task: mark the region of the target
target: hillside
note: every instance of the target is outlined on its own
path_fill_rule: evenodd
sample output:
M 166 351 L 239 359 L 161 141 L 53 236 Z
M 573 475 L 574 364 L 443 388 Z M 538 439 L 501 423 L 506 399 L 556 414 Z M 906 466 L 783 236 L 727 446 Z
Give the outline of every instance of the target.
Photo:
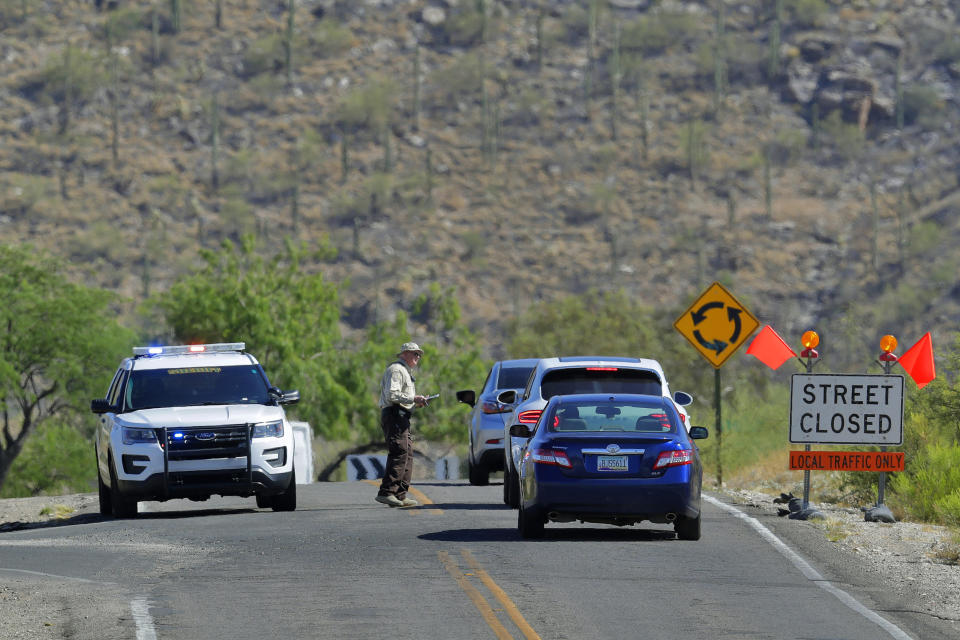
M 432 285 L 454 290 L 471 325 L 485 336 L 491 356 L 503 355 L 504 325 L 531 305 L 596 288 L 619 288 L 655 306 L 681 310 L 712 280 L 721 279 L 760 319 L 794 341 L 805 328 L 818 327 L 833 370 L 864 367 L 882 334 L 892 331 L 908 346 L 926 330 L 944 347 L 959 324 L 960 208 L 960 24 L 949 0 L 754 0 L 694 1 L 348 0 L 0 0 L 0 227 L 5 242 L 28 242 L 68 259 L 85 280 L 121 292 L 131 304 L 164 289 L 198 262 L 199 251 L 250 231 L 270 253 L 288 236 L 318 246 L 329 239 L 338 257 L 309 266 L 343 285 L 347 332 L 404 308 Z

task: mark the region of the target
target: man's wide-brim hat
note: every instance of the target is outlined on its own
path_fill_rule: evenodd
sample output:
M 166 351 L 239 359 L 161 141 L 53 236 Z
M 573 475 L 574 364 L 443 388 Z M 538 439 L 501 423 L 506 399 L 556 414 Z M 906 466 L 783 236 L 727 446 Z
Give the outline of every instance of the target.
M 413 342 L 407 342 L 402 345 L 398 354 L 397 353 L 398 358 L 403 352 L 412 352 L 420 354 L 422 356 L 424 351 L 419 347 L 417 343 Z

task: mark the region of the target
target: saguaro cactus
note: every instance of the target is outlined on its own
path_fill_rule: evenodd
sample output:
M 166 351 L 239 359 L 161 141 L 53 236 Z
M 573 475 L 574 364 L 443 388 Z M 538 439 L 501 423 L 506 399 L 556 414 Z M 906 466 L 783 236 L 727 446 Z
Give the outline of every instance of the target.
M 215 193 L 219 188 L 219 167 L 218 169 L 219 156 L 220 130 L 218 96 L 217 92 L 214 92 L 211 103 L 211 185 Z
M 287 25 L 283 39 L 284 59 L 287 85 L 291 86 L 293 82 L 292 62 L 295 21 L 295 0 L 288 0 L 287 9 Z
M 182 0 L 170 0 L 171 22 L 171 28 L 174 33 L 179 33 L 181 29 L 182 9 Z

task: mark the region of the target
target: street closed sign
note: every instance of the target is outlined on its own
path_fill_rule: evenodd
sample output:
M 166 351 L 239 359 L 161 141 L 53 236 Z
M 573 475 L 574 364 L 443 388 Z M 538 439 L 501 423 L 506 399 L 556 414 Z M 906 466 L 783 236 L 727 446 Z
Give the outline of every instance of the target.
M 900 445 L 903 441 L 903 377 L 895 375 L 840 375 L 793 374 L 791 388 L 790 443 Z

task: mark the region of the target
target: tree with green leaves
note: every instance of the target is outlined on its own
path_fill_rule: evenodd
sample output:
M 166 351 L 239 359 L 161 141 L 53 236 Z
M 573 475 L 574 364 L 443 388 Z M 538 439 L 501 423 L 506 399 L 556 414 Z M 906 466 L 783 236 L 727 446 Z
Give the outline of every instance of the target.
M 0 410 L 3 414 L 0 429 L 0 487 L 4 482 L 12 465 L 33 433 L 45 425 L 56 422 L 82 428 L 92 426 L 87 419 L 90 399 L 103 394 L 119 362 L 133 341 L 132 334 L 117 323 L 113 307 L 117 298 L 110 292 L 73 283 L 62 264 L 28 247 L 0 246 L 0 295 L 4 301 L 0 313 Z
M 202 251 L 205 264 L 200 270 L 183 278 L 155 300 L 179 342 L 245 342 L 278 387 L 299 389 L 302 401 L 290 412 L 311 423 L 316 434 L 328 440 L 350 443 L 333 467 L 348 454 L 372 450 L 383 446 L 377 403 L 379 375 L 394 357 L 400 344 L 411 339 L 406 315 L 399 312 L 393 321 L 373 324 L 368 330 L 365 340 L 343 339 L 339 332 L 340 309 L 337 285 L 324 280 L 322 273 L 311 269 L 311 262 L 332 258 L 332 250 L 323 246 L 312 254 L 289 241 L 283 253 L 265 258 L 252 237 L 246 236 L 238 247 L 226 241 L 219 251 Z M 479 341 L 462 325 L 458 305 L 451 290 L 431 289 L 413 305 L 418 318 L 436 338 L 421 339 L 427 365 L 418 377 L 419 388 L 442 396 L 416 421 L 419 434 L 432 441 L 461 441 L 465 436 L 462 413 L 454 398 L 456 390 L 481 380 L 488 364 L 481 359 Z

